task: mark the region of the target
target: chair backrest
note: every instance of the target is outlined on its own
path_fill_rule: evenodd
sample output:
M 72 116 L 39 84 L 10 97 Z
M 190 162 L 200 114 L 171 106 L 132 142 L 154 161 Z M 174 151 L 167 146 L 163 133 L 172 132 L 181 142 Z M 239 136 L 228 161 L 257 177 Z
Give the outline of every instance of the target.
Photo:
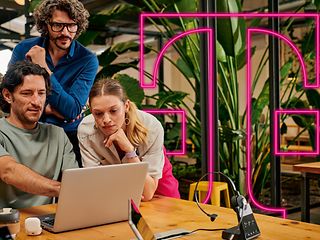
M 172 166 L 166 154 L 166 151 L 164 147 L 164 156 L 165 160 L 162 174 L 162 178 L 159 180 L 157 189 L 155 193 L 156 194 L 171 197 L 176 198 L 180 198 L 180 195 L 178 187 L 179 187 L 179 184 L 176 178 L 173 176 L 172 171 Z

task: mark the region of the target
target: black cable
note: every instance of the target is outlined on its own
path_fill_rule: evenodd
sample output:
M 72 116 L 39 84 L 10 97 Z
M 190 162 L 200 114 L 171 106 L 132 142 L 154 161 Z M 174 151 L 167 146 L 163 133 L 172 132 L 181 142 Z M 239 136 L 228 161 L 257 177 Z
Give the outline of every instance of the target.
M 223 228 L 213 229 L 208 229 L 198 228 L 200 229 L 196 229 L 191 231 L 187 231 L 179 233 L 166 236 L 159 238 L 157 238 L 157 240 L 161 240 L 170 238 L 175 237 L 187 235 L 191 234 L 198 231 L 222 231 L 227 229 Z
M 217 215 L 218 214 L 210 214 L 208 213 L 200 206 L 197 194 L 197 189 L 199 184 L 201 180 L 210 174 L 219 174 L 225 178 L 232 187 L 232 191 L 238 196 L 240 196 L 240 194 L 237 190 L 233 182 L 228 176 L 221 172 L 209 172 L 205 174 L 197 181 L 195 188 L 194 195 L 194 196 L 197 205 L 201 211 L 209 217 L 210 217 L 210 220 L 213 221 L 216 219 Z
M 209 217 L 210 217 L 211 221 L 214 221 L 217 216 L 217 214 L 213 214 L 215 215 L 207 213 L 200 205 L 199 203 L 198 196 L 197 192 L 198 186 L 201 180 L 209 174 L 210 173 L 207 173 L 201 177 L 197 182 L 195 187 L 194 196 L 197 205 L 200 210 Z

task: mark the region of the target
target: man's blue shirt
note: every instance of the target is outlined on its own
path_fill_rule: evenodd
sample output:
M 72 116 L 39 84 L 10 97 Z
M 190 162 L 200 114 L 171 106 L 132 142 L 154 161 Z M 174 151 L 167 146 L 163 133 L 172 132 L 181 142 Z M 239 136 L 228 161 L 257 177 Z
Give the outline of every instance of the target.
M 25 55 L 33 46 L 37 45 L 46 49 L 46 61 L 48 66 L 52 73 L 51 78 L 50 76 L 52 89 L 47 98 L 48 103 L 61 114 L 66 118 L 63 120 L 59 119 L 52 115 L 46 115 L 44 121 L 64 128 L 66 132 L 76 131 L 81 119 L 82 118 L 70 123 L 67 122 L 76 118 L 81 112 L 86 103 L 98 69 L 98 60 L 96 56 L 76 40 L 72 41 L 70 48 L 69 53 L 60 59 L 55 67 L 47 49 L 48 43 L 47 38 L 41 37 L 35 37 L 22 41 L 14 48 L 9 65 L 13 64 L 18 61 L 24 60 L 26 59 Z

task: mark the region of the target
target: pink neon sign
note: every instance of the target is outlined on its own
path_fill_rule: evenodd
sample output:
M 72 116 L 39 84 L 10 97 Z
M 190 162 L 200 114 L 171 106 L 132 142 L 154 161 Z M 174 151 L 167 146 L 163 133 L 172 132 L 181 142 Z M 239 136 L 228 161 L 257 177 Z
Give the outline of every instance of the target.
M 208 89 L 209 102 L 208 106 L 209 118 L 209 150 L 208 168 L 209 172 L 213 171 L 214 162 L 213 153 L 213 138 L 212 134 L 213 124 L 213 97 L 212 88 L 213 58 L 212 54 L 213 44 L 213 30 L 205 28 L 201 29 L 195 29 L 181 34 L 174 37 L 169 41 L 161 51 L 157 59 L 153 72 L 153 78 L 151 84 L 144 83 L 144 39 L 143 35 L 144 29 L 144 22 L 146 18 L 175 18 L 180 17 L 187 18 L 220 17 L 225 18 L 225 17 L 262 18 L 276 17 L 283 18 L 292 17 L 293 13 L 182 13 L 178 14 L 174 13 L 141 13 L 140 18 L 140 86 L 144 88 L 155 88 L 158 68 L 158 66 L 163 55 L 167 48 L 175 41 L 188 34 L 195 33 L 205 32 L 209 33 L 208 42 L 209 40 L 208 59 L 209 72 Z M 251 33 L 256 32 L 270 34 L 281 39 L 291 46 L 296 53 L 302 67 L 302 73 L 305 88 L 315 88 L 320 87 L 320 72 L 319 70 L 320 66 L 319 47 L 320 43 L 319 24 L 320 19 L 318 14 L 307 13 L 294 13 L 294 18 L 315 18 L 316 34 L 316 80 L 314 84 L 307 83 L 307 76 L 303 60 L 300 53 L 293 43 L 283 35 L 264 29 L 257 28 L 253 29 L 248 29 L 247 34 L 247 95 L 246 99 L 247 107 L 247 126 L 252 126 L 251 125 L 251 76 L 250 72 L 251 68 L 250 61 Z M 247 169 L 246 181 L 249 197 L 255 206 L 263 210 L 281 213 L 284 218 L 286 217 L 286 210 L 282 208 L 274 208 L 262 205 L 253 197 L 251 182 L 251 158 L 250 151 L 248 150 L 246 155 Z M 246 145 L 247 149 L 250 149 L 251 128 L 247 127 L 247 137 Z M 206 198 L 204 202 L 208 201 L 210 197 L 212 188 L 212 176 L 210 175 L 209 180 L 210 184 Z M 319 126 L 319 118 L 317 114 L 317 126 Z M 319 136 L 318 130 L 317 139 Z

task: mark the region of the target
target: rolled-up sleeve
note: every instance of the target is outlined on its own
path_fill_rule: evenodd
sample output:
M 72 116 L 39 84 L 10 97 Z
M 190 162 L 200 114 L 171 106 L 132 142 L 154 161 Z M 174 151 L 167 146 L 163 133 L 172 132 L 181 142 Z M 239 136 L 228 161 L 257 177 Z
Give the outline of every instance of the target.
M 88 139 L 79 137 L 79 135 L 78 135 L 80 151 L 82 160 L 83 167 L 91 167 L 100 165 L 100 160 L 99 162 L 100 157 L 98 156 L 96 152 L 90 145 L 91 145 Z
M 3 147 L 0 143 L 0 157 L 5 156 L 11 155 L 3 148 Z
M 80 124 L 78 128 L 77 136 L 78 136 L 80 150 L 82 161 L 83 166 L 86 167 L 91 167 L 100 165 L 101 157 L 98 153 L 96 148 L 98 147 L 98 142 L 95 138 L 94 142 L 90 137 L 95 135 L 91 132 L 94 125 L 94 119 L 92 115 L 90 114 L 91 115 L 85 117 Z
M 51 80 L 52 88 L 51 93 L 48 97 L 48 102 L 60 113 L 68 120 L 76 118 L 80 113 L 86 102 L 91 88 L 94 81 L 95 77 L 98 67 L 98 61 L 95 55 L 91 54 L 81 59 L 81 69 L 76 62 L 69 63 L 71 70 L 73 65 L 75 70 L 80 71 L 79 74 L 74 74 L 76 77 L 70 81 L 72 84 L 66 91 L 65 88 L 67 87 L 61 85 L 61 80 L 58 80 L 54 72 L 51 76 Z

